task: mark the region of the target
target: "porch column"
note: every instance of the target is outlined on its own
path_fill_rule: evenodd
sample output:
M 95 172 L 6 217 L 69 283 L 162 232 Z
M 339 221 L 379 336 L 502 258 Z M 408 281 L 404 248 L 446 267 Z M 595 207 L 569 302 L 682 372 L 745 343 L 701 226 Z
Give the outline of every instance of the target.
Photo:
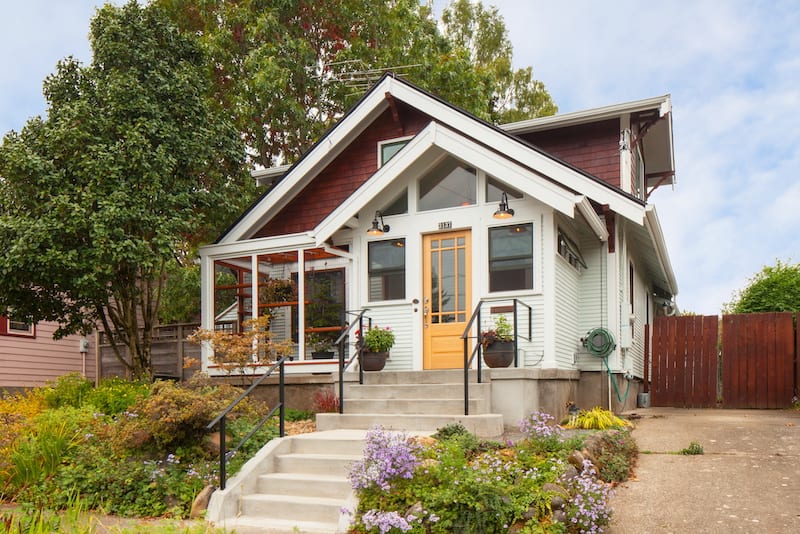
M 298 274 L 297 278 L 298 306 L 298 360 L 305 360 L 305 270 L 305 264 L 304 249 L 297 249 Z
M 201 255 L 200 259 L 201 279 L 201 327 L 208 330 L 213 330 L 215 318 L 214 315 L 214 293 L 215 277 L 214 260 L 208 256 Z M 201 367 L 203 372 L 208 372 L 208 361 L 212 351 L 204 342 L 201 346 Z

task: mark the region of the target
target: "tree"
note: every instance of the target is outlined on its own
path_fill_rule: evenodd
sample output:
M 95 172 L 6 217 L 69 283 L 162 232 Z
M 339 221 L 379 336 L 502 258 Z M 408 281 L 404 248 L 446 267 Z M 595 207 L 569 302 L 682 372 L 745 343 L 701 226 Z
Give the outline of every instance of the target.
M 512 50 L 503 21 L 496 9 L 487 11 L 480 5 L 460 0 L 445 11 L 444 33 L 439 29 L 429 6 L 414 0 L 375 2 L 371 0 L 330 0 L 282 2 L 271 0 L 237 0 L 233 1 L 155 0 L 186 33 L 199 34 L 209 57 L 208 72 L 213 81 L 216 105 L 230 111 L 247 144 L 251 161 L 264 167 L 297 159 L 384 72 L 395 70 L 411 81 L 488 121 L 505 121 L 555 113 L 556 108 L 541 82 L 533 80 L 531 69 L 511 69 Z
M 777 260 L 775 266 L 765 266 L 749 280 L 748 285 L 743 289 L 734 294 L 733 299 L 723 307 L 723 312 L 730 313 L 778 312 L 791 311 L 800 311 L 800 264 L 794 264 Z
M 243 145 L 236 130 L 220 111 L 209 106 L 205 60 L 195 40 L 179 31 L 158 9 L 131 1 L 122 7 L 107 5 L 98 10 L 91 23 L 90 37 L 93 59 L 87 67 L 68 57 L 43 84 L 48 107 L 46 118 L 32 118 L 20 132 L 9 131 L 0 147 L 0 242 L 0 311 L 31 321 L 58 321 L 57 338 L 99 327 L 105 334 L 117 356 L 136 377 L 151 374 L 151 335 L 161 301 L 166 267 L 178 251 L 207 238 L 242 208 L 250 180 L 243 166 Z M 131 362 L 124 359 L 122 347 L 130 349 Z
M 481 80 L 487 86 L 485 90 L 490 96 L 484 103 L 485 109 L 471 110 L 480 116 L 488 116 L 488 120 L 501 124 L 557 113 L 557 108 L 541 81 L 533 79 L 532 67 L 513 70 L 512 65 L 513 49 L 502 17 L 496 7 L 485 8 L 480 1 L 473 3 L 469 0 L 456 0 L 443 10 L 442 16 L 443 30 L 454 49 L 468 52 L 470 62 Z

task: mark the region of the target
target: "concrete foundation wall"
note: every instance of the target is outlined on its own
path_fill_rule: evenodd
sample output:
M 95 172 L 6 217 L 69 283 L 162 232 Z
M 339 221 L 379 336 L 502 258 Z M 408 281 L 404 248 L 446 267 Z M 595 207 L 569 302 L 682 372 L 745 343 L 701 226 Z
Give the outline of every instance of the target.
M 338 396 L 338 380 L 333 379 L 336 375 L 330 373 L 325 373 L 318 375 L 289 375 L 285 377 L 285 408 L 308 411 L 313 408 L 315 394 L 319 391 L 326 389 L 333 390 Z M 267 403 L 271 407 L 277 404 L 279 400 L 279 376 L 270 376 L 256 389 L 252 396 Z M 249 387 L 249 382 L 243 383 L 240 377 L 233 378 L 217 378 L 216 380 L 230 383 L 237 386 Z
M 580 386 L 574 403 L 581 409 L 590 409 L 596 406 L 609 409 L 609 389 L 610 387 L 611 411 L 615 413 L 619 413 L 636 409 L 638 393 L 643 391 L 643 382 L 637 379 L 631 380 L 628 388 L 629 381 L 621 374 L 614 374 L 613 379 L 616 383 L 616 390 L 609 381 L 607 372 L 591 371 L 582 371 L 580 378 Z
M 542 369 L 524 369 L 506 368 L 489 370 L 492 386 L 492 413 L 503 413 L 504 426 L 517 427 L 522 419 L 533 412 L 540 411 L 552 414 L 558 422 L 567 415 L 567 402 L 574 400 L 579 386 L 580 372 L 576 370 Z

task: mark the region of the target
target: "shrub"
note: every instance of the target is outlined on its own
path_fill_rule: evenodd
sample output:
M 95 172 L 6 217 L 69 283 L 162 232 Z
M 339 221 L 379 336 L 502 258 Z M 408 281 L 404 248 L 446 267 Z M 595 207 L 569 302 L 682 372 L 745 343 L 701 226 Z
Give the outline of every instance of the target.
M 92 405 L 100 412 L 109 415 L 117 415 L 124 412 L 138 400 L 149 395 L 150 389 L 150 384 L 142 381 L 131 381 L 117 377 L 103 379 L 98 386 L 90 391 L 86 397 L 86 402 Z
M 122 448 L 149 448 L 153 453 L 165 455 L 179 447 L 190 447 L 202 441 L 204 436 L 209 432 L 206 427 L 228 404 L 240 394 L 239 390 L 228 385 L 213 387 L 203 385 L 197 386 L 190 382 L 187 386 L 170 382 L 157 382 L 153 384 L 150 396 L 141 398 L 118 418 L 119 430 L 114 439 L 116 444 Z M 233 419 L 238 415 L 263 411 L 258 409 L 259 403 L 248 399 L 239 404 L 235 413 L 228 419 Z
M 335 413 L 339 411 L 339 398 L 332 389 L 327 388 L 316 391 L 313 396 L 313 401 L 312 408 L 315 413 Z
M 595 407 L 590 410 L 581 410 L 574 419 L 571 419 L 565 426 L 566 428 L 605 430 L 612 428 L 623 428 L 631 425 L 630 422 L 615 415 L 610 411 L 599 407 Z
M 0 426 L 3 430 L 0 434 L 0 498 L 2 498 L 6 487 L 12 475 L 11 453 L 19 439 L 29 434 L 30 430 L 33 426 L 35 419 L 45 408 L 44 400 L 39 389 L 35 389 L 12 395 L 7 395 L 0 397 Z
M 72 372 L 61 376 L 43 390 L 44 398 L 47 406 L 51 408 L 56 408 L 64 406 L 81 407 L 92 388 L 92 382 L 76 372 Z
M 638 454 L 638 447 L 629 429 L 600 432 L 586 438 L 584 444 L 595 462 L 598 475 L 604 482 L 622 482 L 628 479 Z

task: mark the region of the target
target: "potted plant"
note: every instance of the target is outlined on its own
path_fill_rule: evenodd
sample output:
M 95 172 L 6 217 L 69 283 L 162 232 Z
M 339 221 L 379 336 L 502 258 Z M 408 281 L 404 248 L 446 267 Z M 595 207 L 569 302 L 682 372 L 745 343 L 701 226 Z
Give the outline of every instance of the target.
M 514 359 L 514 348 L 513 329 L 505 315 L 500 315 L 495 318 L 494 328 L 482 332 L 481 337 L 481 341 L 483 348 L 483 358 L 487 366 L 493 368 L 510 366 Z
M 360 359 L 362 367 L 365 371 L 377 371 L 382 370 L 389 355 L 389 351 L 394 344 L 395 340 L 394 334 L 390 327 L 381 328 L 374 326 L 366 331 L 363 335 L 359 331 L 357 334 L 358 338 L 358 342 L 361 346 L 361 355 Z
M 315 332 L 309 332 L 306 336 L 306 344 L 311 351 L 312 359 L 330 359 L 334 357 L 333 342 L 334 340 L 328 335 Z

